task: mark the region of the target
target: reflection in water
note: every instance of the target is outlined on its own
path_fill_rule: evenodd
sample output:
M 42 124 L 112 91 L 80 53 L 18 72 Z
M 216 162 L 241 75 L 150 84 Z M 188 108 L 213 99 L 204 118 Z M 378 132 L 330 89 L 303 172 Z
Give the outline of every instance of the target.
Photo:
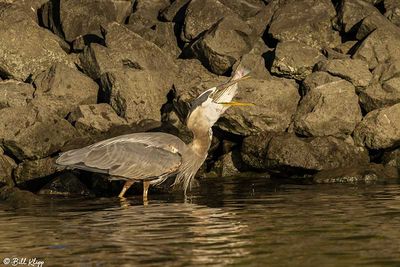
M 244 180 L 237 178 L 223 181 L 205 181 L 197 191 L 186 201 L 179 195 L 151 195 L 148 206 L 143 206 L 141 196 L 129 198 L 122 202 L 116 198 L 81 200 L 68 199 L 48 200 L 34 207 L 22 209 L 12 209 L 3 205 L 0 213 L 0 221 L 2 228 L 0 235 L 0 257 L 38 258 L 45 261 L 45 266 L 180 266 L 321 266 L 399 266 L 400 214 L 400 185 L 347 186 L 343 185 L 277 185 L 269 183 L 264 179 Z

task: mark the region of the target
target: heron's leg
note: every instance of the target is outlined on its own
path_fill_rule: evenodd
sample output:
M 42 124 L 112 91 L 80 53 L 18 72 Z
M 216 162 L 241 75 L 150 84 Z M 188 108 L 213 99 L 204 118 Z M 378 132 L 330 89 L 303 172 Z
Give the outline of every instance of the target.
M 124 195 L 126 192 L 132 185 L 135 181 L 133 180 L 127 180 L 124 185 L 119 195 L 119 197 L 122 197 L 120 198 L 124 197 Z
M 147 201 L 148 191 L 150 185 L 150 181 L 143 181 L 143 199 Z

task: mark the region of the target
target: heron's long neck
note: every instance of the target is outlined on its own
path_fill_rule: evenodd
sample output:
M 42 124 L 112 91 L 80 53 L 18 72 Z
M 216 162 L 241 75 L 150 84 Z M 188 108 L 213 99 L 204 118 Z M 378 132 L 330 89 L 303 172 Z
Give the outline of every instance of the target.
M 209 128 L 205 130 L 196 130 L 192 131 L 194 136 L 193 140 L 192 141 L 189 145 L 194 152 L 199 156 L 204 158 L 206 157 L 211 144 L 210 132 Z

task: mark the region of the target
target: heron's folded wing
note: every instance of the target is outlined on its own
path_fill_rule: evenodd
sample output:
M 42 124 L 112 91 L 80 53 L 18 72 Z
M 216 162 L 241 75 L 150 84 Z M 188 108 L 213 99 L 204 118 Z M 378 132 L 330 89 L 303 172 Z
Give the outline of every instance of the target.
M 181 157 L 179 153 L 175 153 L 159 147 L 151 146 L 142 143 L 123 141 L 121 142 L 115 142 L 96 147 L 92 147 L 90 151 L 82 160 L 79 164 L 85 167 L 101 170 L 103 170 L 111 175 L 129 178 L 141 179 L 160 176 L 164 174 L 175 172 L 181 164 Z M 75 166 L 79 168 L 76 164 Z

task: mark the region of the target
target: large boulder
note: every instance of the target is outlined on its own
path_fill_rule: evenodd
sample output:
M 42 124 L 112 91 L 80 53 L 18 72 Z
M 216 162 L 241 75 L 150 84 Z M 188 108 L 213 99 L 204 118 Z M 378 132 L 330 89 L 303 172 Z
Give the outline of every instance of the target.
M 297 1 L 287 1 L 278 8 L 274 15 L 270 25 L 268 33 L 275 39 L 279 41 L 297 41 L 316 48 L 329 47 L 334 47 L 341 42 L 338 32 L 333 31 L 331 20 L 335 17 L 336 13 L 335 9 L 331 1 L 327 0 L 299 0 Z
M 319 50 L 304 44 L 300 43 L 296 41 L 285 41 L 278 44 L 275 51 L 275 57 L 272 65 L 271 72 L 281 76 L 302 80 L 308 75 L 312 72 L 314 65 L 325 58 L 320 52 Z
M 74 197 L 81 196 L 90 196 L 93 194 L 89 190 L 74 174 L 70 173 L 62 173 L 50 182 L 40 189 L 39 194 L 44 195 L 53 195 Z
M 361 60 L 353 59 L 335 59 L 331 60 L 322 61 L 316 65 L 316 71 L 324 71 L 334 76 L 337 76 L 346 80 L 352 83 L 356 88 L 360 88 L 365 87 L 369 85 L 372 79 L 372 75 L 370 71 L 366 62 Z
M 6 80 L 4 81 L 0 81 L 0 109 L 8 107 L 20 107 L 25 106 L 32 100 L 34 92 L 34 88 L 31 84 L 25 83 L 19 81 L 11 80 Z
M 306 77 L 303 81 L 301 87 L 301 91 L 303 96 L 313 89 L 326 84 L 334 82 L 341 81 L 342 79 L 338 77 L 330 75 L 330 74 L 326 72 L 316 71 Z
M 16 108 L 6 108 L 1 110 L 0 125 L 0 143 L 6 151 L 20 160 L 29 159 L 39 159 L 50 155 L 56 152 L 67 142 L 76 136 L 76 130 L 65 120 L 53 114 L 35 108 L 31 106 Z
M 344 80 L 324 84 L 309 91 L 300 103 L 295 116 L 294 123 L 295 131 L 301 135 L 310 136 L 339 136 L 348 135 L 352 133 L 356 126 L 362 119 L 361 109 L 358 103 L 358 98 L 354 86 L 350 83 Z
M 101 76 L 102 94 L 102 98 L 106 100 L 114 109 L 118 115 L 126 119 L 129 123 L 138 122 L 148 119 L 159 121 L 161 120 L 161 114 L 160 110 L 162 105 L 167 101 L 166 97 L 170 89 L 170 88 L 156 73 L 142 70 L 133 69 L 127 69 L 118 71 L 108 72 Z
M 400 144 L 400 103 L 392 106 L 374 110 L 368 113 L 358 125 L 354 132 L 354 139 L 356 143 L 360 145 L 364 145 L 371 149 L 384 149 L 394 147 Z
M 298 175 L 302 173 L 313 173 L 317 171 L 360 165 L 368 163 L 369 161 L 368 153 L 366 149 L 354 145 L 351 140 L 344 140 L 333 137 L 321 137 L 301 138 L 289 133 L 279 133 L 267 132 L 245 138 L 242 147 L 242 157 L 245 163 L 251 167 L 260 170 L 271 170 L 283 173 L 285 175 L 291 174 Z
M 87 104 L 93 104 L 97 103 L 98 93 L 98 85 L 91 79 L 77 70 L 69 67 L 63 64 L 56 64 L 47 70 L 41 73 L 35 78 L 34 83 L 36 89 L 34 95 L 34 99 L 32 103 L 40 108 L 46 107 L 47 110 L 50 110 L 62 117 L 64 117 L 69 113 L 80 105 Z
M 131 12 L 133 3 L 131 0 L 95 0 L 91 1 L 81 0 L 70 0 L 66 1 L 49 1 L 42 9 L 42 21 L 45 27 L 50 29 L 68 42 L 72 42 L 77 38 L 83 36 L 87 36 L 94 40 L 102 38 L 101 30 L 101 26 L 113 21 L 120 23 L 124 22 Z
M 20 163 L 17 167 L 14 172 L 14 178 L 17 185 L 22 185 L 29 182 L 51 175 L 56 172 L 56 167 L 55 162 L 53 158 L 48 157 L 43 159 L 33 160 L 26 160 Z
M 254 42 L 253 30 L 243 21 L 236 17 L 229 16 L 222 19 L 214 25 L 190 46 L 190 53 L 200 60 L 210 71 L 216 74 L 221 75 L 230 70 L 236 61 L 251 50 Z
M 356 35 L 357 40 L 362 40 L 366 37 L 371 33 L 377 29 L 382 29 L 388 34 L 400 35 L 400 28 L 390 22 L 389 20 L 379 13 L 374 13 L 370 15 L 363 19 L 359 26 Z
M 40 72 L 45 70 L 55 63 L 60 62 L 72 66 L 72 62 L 67 55 L 59 45 L 59 39 L 48 31 L 42 28 L 24 12 L 17 8 L 13 5 L 4 3 L 0 3 L 0 39 L 2 40 L 0 43 L 0 76 L 24 81 Z

